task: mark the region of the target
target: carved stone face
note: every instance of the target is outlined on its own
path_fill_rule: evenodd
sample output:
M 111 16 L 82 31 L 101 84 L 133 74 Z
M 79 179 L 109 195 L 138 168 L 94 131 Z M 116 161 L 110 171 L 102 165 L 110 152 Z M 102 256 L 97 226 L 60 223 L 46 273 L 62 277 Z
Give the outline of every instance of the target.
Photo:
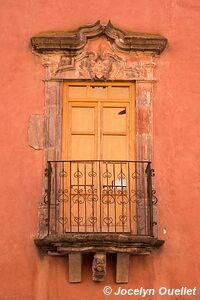
M 92 271 L 93 269 L 93 280 L 96 281 L 103 281 L 106 271 L 106 256 L 104 254 L 100 254 L 96 253 L 94 256 Z
M 98 257 L 95 257 L 95 261 L 96 259 L 95 263 L 98 265 L 104 264 L 105 262 L 104 255 L 100 255 L 102 256 L 98 255 Z

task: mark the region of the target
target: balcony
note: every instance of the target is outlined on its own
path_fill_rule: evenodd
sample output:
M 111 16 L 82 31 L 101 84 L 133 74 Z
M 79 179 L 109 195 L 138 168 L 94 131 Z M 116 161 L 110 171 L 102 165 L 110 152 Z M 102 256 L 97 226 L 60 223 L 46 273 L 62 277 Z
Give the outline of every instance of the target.
M 151 162 L 145 161 L 117 161 L 91 160 L 89 161 L 48 161 L 46 171 L 47 187 L 44 202 L 46 209 L 47 216 L 46 220 L 47 232 L 46 236 L 35 240 L 37 246 L 44 251 L 51 255 L 62 255 L 74 252 L 102 252 L 140 254 L 149 254 L 153 248 L 163 245 L 163 241 L 157 239 L 154 235 L 154 227 L 156 224 L 154 217 L 155 205 L 157 201 L 152 185 L 152 179 L 154 172 L 151 167 Z

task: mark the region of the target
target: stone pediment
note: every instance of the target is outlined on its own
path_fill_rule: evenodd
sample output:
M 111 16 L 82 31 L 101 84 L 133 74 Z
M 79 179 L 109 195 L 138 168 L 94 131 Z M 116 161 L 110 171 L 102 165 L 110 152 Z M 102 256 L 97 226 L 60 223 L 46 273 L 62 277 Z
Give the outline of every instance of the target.
M 113 26 L 110 20 L 107 25 L 103 25 L 99 20 L 96 23 L 79 28 L 75 31 L 70 33 L 68 32 L 49 32 L 41 33 L 36 36 L 31 38 L 31 43 L 34 50 L 39 53 L 61 52 L 70 53 L 73 55 L 77 55 L 77 52 L 80 52 L 87 44 L 88 40 L 103 36 L 105 36 L 117 50 L 128 52 L 133 51 L 141 51 L 150 52 L 155 54 L 159 54 L 165 49 L 167 42 L 166 38 L 158 34 L 136 33 L 129 33 L 121 30 Z

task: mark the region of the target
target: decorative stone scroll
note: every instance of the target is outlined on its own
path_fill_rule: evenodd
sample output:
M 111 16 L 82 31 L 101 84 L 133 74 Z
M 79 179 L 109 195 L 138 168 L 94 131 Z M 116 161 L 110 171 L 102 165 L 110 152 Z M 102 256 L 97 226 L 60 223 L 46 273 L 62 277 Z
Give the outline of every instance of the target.
M 51 32 L 43 33 L 31 38 L 31 42 L 33 53 L 41 57 L 42 63 L 45 70 L 44 85 L 45 83 L 45 115 L 41 117 L 44 134 L 43 139 L 41 136 L 41 130 L 34 129 L 34 124 L 38 124 L 40 118 L 38 115 L 36 120 L 30 117 L 29 133 L 29 142 L 31 146 L 37 149 L 44 148 L 45 160 L 61 160 L 62 103 L 63 81 L 95 81 L 99 82 L 114 81 L 136 82 L 136 160 L 146 160 L 151 161 L 152 157 L 152 108 L 153 86 L 155 82 L 154 73 L 157 56 L 160 55 L 165 48 L 167 43 L 167 39 L 161 35 L 141 33 L 128 33 L 114 27 L 109 20 L 108 25 L 102 25 L 99 20 L 94 24 L 81 27 L 76 31 L 71 33 L 67 32 Z M 47 207 L 45 201 L 40 205 L 39 218 L 40 221 L 38 239 L 43 239 L 47 234 Z M 105 270 L 104 266 L 100 274 L 97 266 L 97 260 L 100 257 L 95 256 L 93 266 L 93 278 L 100 280 L 104 277 Z M 142 221 L 138 228 L 138 235 L 143 235 L 143 225 Z M 118 282 L 126 282 L 126 278 L 119 275 Z M 155 225 L 154 236 L 156 237 L 156 227 Z M 38 135 L 42 142 L 38 143 Z M 99 259 L 104 261 L 104 255 Z M 147 242 L 146 248 L 150 253 Z M 140 218 L 140 212 L 138 211 L 138 218 Z M 46 186 L 43 191 L 46 193 Z

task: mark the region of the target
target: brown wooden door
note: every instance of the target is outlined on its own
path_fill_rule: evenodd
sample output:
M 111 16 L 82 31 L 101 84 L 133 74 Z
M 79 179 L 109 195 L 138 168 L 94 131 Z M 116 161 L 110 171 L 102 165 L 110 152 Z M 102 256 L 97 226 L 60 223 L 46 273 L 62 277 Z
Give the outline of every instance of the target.
M 89 232 L 94 231 L 113 232 L 130 231 L 130 227 L 124 221 L 129 218 L 129 204 L 125 202 L 126 196 L 125 192 L 129 184 L 127 180 L 128 176 L 128 172 L 127 163 L 121 162 L 134 159 L 134 129 L 132 91 L 132 86 L 128 85 L 123 86 L 90 84 L 80 85 L 67 85 L 65 94 L 63 110 L 63 159 L 73 161 L 68 167 L 71 178 L 66 181 L 66 185 L 70 185 L 71 197 L 71 201 L 70 208 L 66 206 L 66 215 L 71 209 L 71 231 Z M 69 89 L 72 88 L 71 95 Z

